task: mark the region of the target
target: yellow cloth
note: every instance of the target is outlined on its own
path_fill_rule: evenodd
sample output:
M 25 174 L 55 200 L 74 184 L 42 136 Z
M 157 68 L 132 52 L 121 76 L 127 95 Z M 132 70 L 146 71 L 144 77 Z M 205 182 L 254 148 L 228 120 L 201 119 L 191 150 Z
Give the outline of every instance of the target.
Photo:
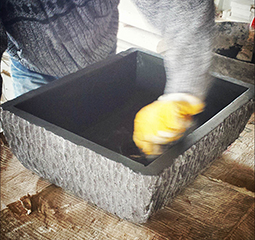
M 192 116 L 197 114 L 203 111 L 204 107 L 204 103 L 198 98 L 189 94 L 181 93 L 176 93 L 172 94 L 164 95 L 157 100 L 141 109 L 136 115 L 134 122 L 134 128 L 133 139 L 138 148 L 146 155 L 160 155 L 162 152 L 162 145 L 168 144 L 181 138 L 187 129 L 191 126 L 192 122 Z

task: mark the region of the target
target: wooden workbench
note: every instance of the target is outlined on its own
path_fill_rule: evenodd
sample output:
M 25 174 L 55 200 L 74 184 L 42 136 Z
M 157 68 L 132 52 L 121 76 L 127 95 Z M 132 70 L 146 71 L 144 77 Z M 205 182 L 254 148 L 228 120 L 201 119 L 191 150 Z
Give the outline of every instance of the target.
M 10 151 L 2 136 L 0 141 L 1 147 L 1 228 L 0 239 L 77 239 L 128 239 L 133 240 L 144 239 L 148 240 L 153 239 L 240 239 L 246 240 L 255 238 L 254 229 L 254 130 L 254 113 L 241 135 L 210 167 L 207 171 L 197 177 L 195 181 L 187 187 L 170 203 L 163 209 L 152 216 L 146 224 L 139 225 L 123 220 L 96 207 L 42 179 L 22 166 L 15 156 Z

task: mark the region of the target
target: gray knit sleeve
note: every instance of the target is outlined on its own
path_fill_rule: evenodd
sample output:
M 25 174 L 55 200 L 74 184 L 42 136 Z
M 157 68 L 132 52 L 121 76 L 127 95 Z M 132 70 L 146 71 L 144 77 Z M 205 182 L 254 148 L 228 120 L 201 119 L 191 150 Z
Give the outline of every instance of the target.
M 0 61 L 1 59 L 3 54 L 7 47 L 7 35 L 3 25 L 2 22 L 2 21 L 0 17 Z M 0 77 L 0 97 L 1 99 L 2 91 L 2 83 L 3 85 L 1 74 Z M 0 65 L 0 73 L 1 71 L 1 63 Z
M 139 0 L 133 0 L 140 10 L 153 25 L 160 30 L 168 46 L 168 49 L 164 57 L 164 61 L 167 77 L 167 83 L 165 89 L 165 93 L 180 92 L 187 92 L 195 95 L 203 99 L 205 97 L 211 82 L 211 79 L 208 73 L 212 58 L 212 48 L 214 24 L 214 4 L 213 0 Z

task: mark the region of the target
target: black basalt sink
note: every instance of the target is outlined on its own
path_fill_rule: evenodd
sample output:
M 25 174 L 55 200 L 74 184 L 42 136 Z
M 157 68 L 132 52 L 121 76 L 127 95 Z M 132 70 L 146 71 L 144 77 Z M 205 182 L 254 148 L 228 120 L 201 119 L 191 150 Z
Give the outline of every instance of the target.
M 206 100 L 206 108 L 204 112 L 196 117 L 197 123 L 196 129 L 175 145 L 166 150 L 160 157 L 148 160 L 141 155 L 132 140 L 133 123 L 136 112 L 142 107 L 158 98 L 163 92 L 166 80 L 163 60 L 160 56 L 147 52 L 135 49 L 130 50 L 117 55 L 23 95 L 2 105 L 0 109 L 1 122 L 7 142 L 15 155 L 24 166 L 52 183 L 70 191 L 87 201 L 97 205 L 105 210 L 130 221 L 140 223 L 146 222 L 153 213 L 162 208 L 171 201 L 181 189 L 193 180 L 198 174 L 209 166 L 241 133 L 253 111 L 253 100 L 254 94 L 253 85 L 218 74 L 214 75 L 214 82 Z
M 253 88 L 248 84 L 241 84 L 237 81 L 232 81 L 215 78 L 206 100 L 206 108 L 204 112 L 196 117 L 197 127 L 193 134 L 168 150 L 165 154 L 153 160 L 149 160 L 142 156 L 132 140 L 134 118 L 139 109 L 158 98 L 163 92 L 165 84 L 165 74 L 162 57 L 133 49 L 118 55 L 108 60 L 58 80 L 53 83 L 29 93 L 15 100 L 3 105 L 3 109 L 10 109 L 33 123 L 44 127 L 77 143 L 84 144 L 93 150 L 130 166 L 133 170 L 145 172 L 158 172 L 162 171 L 162 166 L 156 164 L 150 169 L 151 162 L 157 162 L 161 159 L 177 156 L 194 144 L 200 138 L 209 133 L 213 127 L 222 122 L 228 113 L 242 106 L 247 99 L 251 99 L 253 95 Z

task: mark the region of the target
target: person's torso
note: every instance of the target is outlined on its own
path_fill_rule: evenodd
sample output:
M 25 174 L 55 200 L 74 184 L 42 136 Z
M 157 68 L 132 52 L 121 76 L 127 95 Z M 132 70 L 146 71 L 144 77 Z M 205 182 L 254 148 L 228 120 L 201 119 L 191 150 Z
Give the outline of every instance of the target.
M 120 0 L 35 0 L 2 0 L 1 16 L 3 23 L 8 35 L 8 53 L 22 64 L 31 70 L 45 74 L 61 77 L 84 67 L 105 58 L 115 50 L 116 44 L 116 37 L 118 26 L 118 12 L 117 7 Z

